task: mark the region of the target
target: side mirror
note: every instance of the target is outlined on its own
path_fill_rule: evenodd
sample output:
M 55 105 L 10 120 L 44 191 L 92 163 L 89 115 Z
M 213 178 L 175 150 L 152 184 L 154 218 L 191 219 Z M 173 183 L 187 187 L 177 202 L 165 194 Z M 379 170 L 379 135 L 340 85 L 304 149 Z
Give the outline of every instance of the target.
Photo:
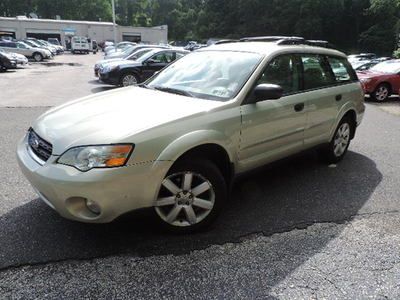
M 281 86 L 273 84 L 259 84 L 254 88 L 253 95 L 252 99 L 249 101 L 249 105 L 251 103 L 256 103 L 262 101 L 269 100 L 273 100 L 281 98 L 283 94 L 283 89 Z

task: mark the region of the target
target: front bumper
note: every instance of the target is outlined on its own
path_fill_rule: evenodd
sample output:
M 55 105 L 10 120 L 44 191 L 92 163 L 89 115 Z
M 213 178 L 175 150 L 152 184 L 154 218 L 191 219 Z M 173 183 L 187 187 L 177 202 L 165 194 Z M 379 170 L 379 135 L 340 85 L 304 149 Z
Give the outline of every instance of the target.
M 112 72 L 107 73 L 103 73 L 99 72 L 99 79 L 104 83 L 114 85 L 119 85 L 119 77 L 114 75 Z
M 68 219 L 90 223 L 105 223 L 110 222 L 119 216 L 130 211 L 153 206 L 162 180 L 173 162 L 163 161 L 146 163 L 138 165 L 129 165 L 121 168 L 101 169 L 93 169 L 87 172 L 81 172 L 72 167 L 61 165 L 56 163 L 58 156 L 52 156 L 42 165 L 35 160 L 28 150 L 27 139 L 26 137 L 18 144 L 17 155 L 19 165 L 23 173 L 41 198 L 62 216 Z M 85 199 L 95 201 L 101 208 L 100 216 L 93 214 L 86 206 Z

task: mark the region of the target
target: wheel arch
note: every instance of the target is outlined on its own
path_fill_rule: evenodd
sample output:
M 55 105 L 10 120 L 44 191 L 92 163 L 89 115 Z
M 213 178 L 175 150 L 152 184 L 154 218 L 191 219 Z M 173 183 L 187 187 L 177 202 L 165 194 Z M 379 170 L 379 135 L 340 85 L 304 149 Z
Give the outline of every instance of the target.
M 345 113 L 341 119 L 346 118 L 344 117 L 349 117 L 352 122 L 352 129 L 350 139 L 353 139 L 355 137 L 355 133 L 357 125 L 357 115 L 355 111 L 356 110 L 350 109 Z
M 188 134 L 177 139 L 167 146 L 158 157 L 157 161 L 164 161 L 166 160 L 174 162 L 172 166 L 178 162 L 189 159 L 192 157 L 199 157 L 208 159 L 215 163 L 222 173 L 228 184 L 230 184 L 234 173 L 234 161 L 233 156 L 229 148 L 225 143 L 229 139 L 223 135 L 223 134 L 213 130 L 203 130 Z
M 139 70 L 138 70 L 134 68 L 124 68 L 120 70 L 119 81 L 121 84 L 122 82 L 122 78 L 127 74 L 132 74 L 136 76 L 138 82 L 140 81 L 140 77 Z
M 353 129 L 351 135 L 351 139 L 353 139 L 354 138 L 357 126 L 357 113 L 355 108 L 351 106 L 345 106 L 347 107 L 343 107 L 341 111 L 339 113 L 335 123 L 331 129 L 331 132 L 330 136 L 329 141 L 332 140 L 332 139 L 337 127 L 341 121 L 344 117 L 349 116 L 351 119 L 353 123 Z
M 391 95 L 393 93 L 393 89 L 392 84 L 388 81 L 383 81 L 379 83 L 376 86 L 376 87 L 374 91 L 381 85 L 385 85 L 388 86 L 389 91 L 389 95 Z
M 41 52 L 37 51 L 36 51 L 32 53 L 32 57 L 33 57 L 38 54 L 43 58 L 44 56 Z

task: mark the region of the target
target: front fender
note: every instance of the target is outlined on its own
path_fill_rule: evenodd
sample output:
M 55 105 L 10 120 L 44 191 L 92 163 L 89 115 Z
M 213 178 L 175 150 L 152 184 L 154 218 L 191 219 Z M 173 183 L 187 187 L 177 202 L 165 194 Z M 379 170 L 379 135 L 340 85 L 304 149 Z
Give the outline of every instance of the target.
M 234 144 L 232 138 L 227 136 L 221 132 L 214 130 L 199 130 L 197 131 L 191 132 L 179 137 L 169 144 L 160 154 L 157 159 L 157 161 L 176 161 L 180 157 L 186 152 L 198 146 L 206 144 L 215 144 L 221 146 L 227 153 L 231 162 L 235 161 L 233 153 Z

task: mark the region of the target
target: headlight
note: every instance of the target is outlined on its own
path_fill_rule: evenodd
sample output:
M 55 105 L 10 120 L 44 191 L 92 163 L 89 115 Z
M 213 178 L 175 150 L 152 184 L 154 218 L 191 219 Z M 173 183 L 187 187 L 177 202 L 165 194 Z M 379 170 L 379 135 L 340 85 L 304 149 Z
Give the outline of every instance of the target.
M 134 148 L 134 144 L 121 144 L 117 145 L 103 145 L 91 146 L 75 147 L 70 149 L 63 154 L 61 156 L 57 161 L 57 163 L 74 167 L 81 171 L 87 171 L 93 168 L 107 168 L 124 166 L 129 158 Z
M 371 81 L 371 78 L 363 78 L 359 80 L 361 81 L 359 82 L 366 83 L 367 83 Z
M 103 70 L 104 73 L 107 73 L 112 71 L 118 68 L 118 65 L 106 65 Z

